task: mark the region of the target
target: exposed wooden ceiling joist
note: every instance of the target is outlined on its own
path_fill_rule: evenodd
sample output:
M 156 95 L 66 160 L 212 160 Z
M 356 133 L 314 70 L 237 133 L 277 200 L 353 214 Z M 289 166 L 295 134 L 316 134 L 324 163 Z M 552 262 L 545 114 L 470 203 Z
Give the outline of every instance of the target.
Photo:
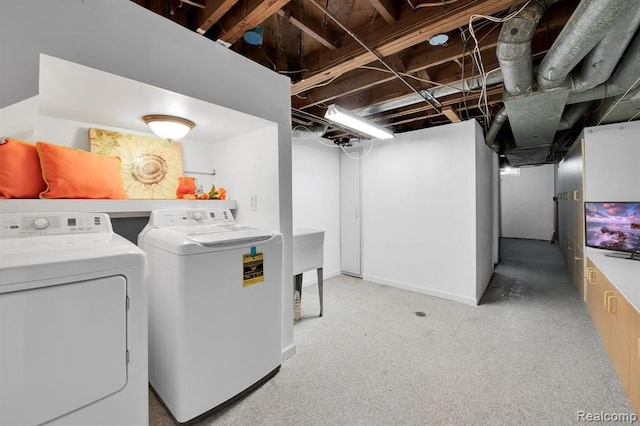
M 211 28 L 228 11 L 239 1 L 237 0 L 208 0 L 205 4 L 205 8 L 201 10 L 197 13 L 197 17 L 198 22 L 196 30 L 199 34 L 203 34 Z
M 392 81 L 395 77 L 384 70 L 376 71 L 364 69 L 355 69 L 337 79 L 331 84 L 309 90 L 300 97 L 293 97 L 291 103 L 302 110 L 311 106 L 330 102 L 336 99 Z M 437 80 L 433 75 L 417 75 L 423 71 L 429 71 L 440 65 L 454 61 L 462 62 L 463 52 L 467 52 L 464 61 L 467 66 L 472 62 L 468 52 L 471 47 L 464 48 L 460 35 L 455 35 L 448 43 L 447 47 L 439 46 L 432 46 L 427 43 L 423 43 L 402 53 L 403 57 L 403 64 L 407 73 L 415 75 L 426 80 Z M 569 9 L 553 8 L 549 13 L 542 25 L 537 29 L 532 43 L 533 51 L 538 55 L 545 53 L 570 16 Z M 493 25 L 476 31 L 476 36 L 480 41 L 479 50 L 488 62 L 494 62 L 497 43 L 500 29 L 499 25 Z M 378 62 L 365 65 L 380 68 Z M 439 83 L 449 84 L 454 81 L 449 78 L 445 81 Z M 494 67 L 498 67 L 496 63 L 488 67 L 487 71 Z
M 442 112 L 452 123 L 459 122 L 461 121 L 460 117 L 457 112 L 457 111 L 454 107 L 450 106 L 446 106 L 442 108 Z
M 392 0 L 368 0 L 371 4 L 377 11 L 387 23 L 391 24 L 396 22 L 398 17 L 398 11 L 396 6 Z
M 220 21 L 220 26 L 222 31 L 218 38 L 223 41 L 232 44 L 239 40 L 246 32 L 258 26 L 268 18 L 276 13 L 280 9 L 290 2 L 290 0 L 244 0 L 230 9 L 223 17 Z
M 339 37 L 331 32 L 312 16 L 301 9 L 299 3 L 295 2 L 291 2 L 277 12 L 279 15 L 289 20 L 288 21 L 309 36 L 313 38 L 330 50 L 336 50 L 339 46 Z
M 383 57 L 396 53 L 427 40 L 433 35 L 449 31 L 468 24 L 470 14 L 491 15 L 503 10 L 513 3 L 513 0 L 468 0 L 460 3 L 456 3 L 456 7 L 422 9 L 373 34 L 369 33 L 361 38 L 364 43 Z M 314 86 L 373 61 L 377 58 L 358 43 L 354 41 L 329 54 L 325 52 L 318 52 L 308 55 L 305 64 L 311 71 L 312 75 L 292 85 L 292 94 L 298 94 Z

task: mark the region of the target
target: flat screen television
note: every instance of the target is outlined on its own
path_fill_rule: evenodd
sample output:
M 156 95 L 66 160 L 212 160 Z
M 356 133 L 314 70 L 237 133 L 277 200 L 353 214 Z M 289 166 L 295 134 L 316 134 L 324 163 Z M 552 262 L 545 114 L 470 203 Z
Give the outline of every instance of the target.
M 629 254 L 615 256 L 640 260 L 640 202 L 585 202 L 585 234 L 586 246 L 594 248 L 624 252 Z

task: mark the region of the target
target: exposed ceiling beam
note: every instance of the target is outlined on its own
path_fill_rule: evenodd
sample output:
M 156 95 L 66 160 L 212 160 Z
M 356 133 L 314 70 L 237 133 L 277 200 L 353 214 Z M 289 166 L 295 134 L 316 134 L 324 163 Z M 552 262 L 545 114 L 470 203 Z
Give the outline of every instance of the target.
M 446 106 L 442 108 L 442 113 L 453 123 L 458 122 L 462 121 L 461 120 L 455 108 L 451 106 Z
M 434 117 L 440 115 L 422 104 L 415 104 L 395 110 L 389 113 L 383 113 L 374 117 L 370 116 L 366 118 L 375 122 L 381 121 L 386 122 L 395 118 L 400 118 L 414 114 L 427 113 L 426 117 Z M 461 110 L 469 111 L 477 108 L 477 101 L 480 96 L 480 92 L 473 92 L 465 97 L 460 93 L 448 96 L 440 99 L 441 103 L 445 106 L 460 105 Z M 496 103 L 502 102 L 502 95 L 503 87 L 501 85 L 487 89 L 487 101 L 489 105 Z M 465 107 L 464 103 L 465 99 L 467 103 Z
M 433 35 L 453 30 L 469 24 L 469 18 L 472 14 L 491 15 L 507 8 L 512 4 L 513 0 L 469 0 L 451 5 L 447 8 L 437 7 L 420 10 L 373 34 L 369 33 L 361 38 L 364 43 L 383 57 L 396 53 L 427 40 Z M 316 85 L 375 60 L 375 55 L 366 50 L 358 43 L 353 41 L 337 50 L 329 53 L 319 51 L 309 55 L 305 62 L 311 71 L 311 75 L 292 85 L 292 94 L 298 94 Z
M 377 11 L 387 23 L 392 24 L 396 22 L 398 17 L 398 11 L 395 5 L 392 0 L 368 0 L 371 4 Z
M 335 34 L 333 34 L 325 27 L 308 13 L 302 10 L 297 2 L 290 2 L 288 5 L 277 11 L 277 14 L 287 19 L 290 23 L 298 28 L 306 34 L 314 39 L 330 50 L 336 50 L 339 46 L 339 37 Z
M 385 71 L 377 61 L 364 66 L 372 66 L 380 69 L 380 71 L 361 69 L 354 70 L 337 79 L 331 84 L 310 90 L 304 94 L 303 98 L 292 98 L 292 104 L 301 109 L 314 105 L 327 102 L 333 99 L 353 93 L 394 80 L 395 76 Z M 403 63 L 405 71 L 412 74 L 445 63 L 462 58 L 463 44 L 459 36 L 450 41 L 447 48 L 439 46 L 432 46 L 427 43 L 417 46 L 410 51 Z M 479 48 L 481 52 L 495 48 L 497 41 L 499 30 L 493 30 L 489 28 L 477 31 L 477 37 L 484 39 Z M 467 51 L 467 61 L 471 61 Z
M 222 31 L 218 39 L 226 42 L 232 44 L 239 40 L 248 31 L 259 25 L 291 1 L 289 0 L 243 0 L 241 3 L 237 4 L 228 11 L 223 17 L 220 22 L 220 26 Z
M 373 85 L 365 90 L 359 91 L 349 95 L 342 96 L 338 99 L 340 105 L 351 110 L 357 111 L 366 107 L 402 98 L 413 94 L 408 88 L 397 80 L 392 79 L 382 84 Z M 440 84 L 445 85 L 456 83 L 460 81 L 463 76 L 462 71 L 455 62 L 449 62 L 434 68 L 430 73 L 432 78 Z M 498 67 L 497 60 L 494 49 L 483 54 L 486 69 L 487 71 Z M 470 61 L 465 64 L 464 77 L 468 78 L 472 76 L 473 65 Z M 418 90 L 422 89 L 420 81 L 408 77 L 408 81 L 415 85 Z
M 338 78 L 330 84 L 306 91 L 301 97 L 292 97 L 292 105 L 300 109 L 304 109 L 314 105 L 330 102 L 335 99 L 391 81 L 395 78 L 392 74 L 382 71 L 373 71 L 365 69 L 355 69 Z M 466 54 L 464 61 L 467 66 L 471 61 L 469 53 L 470 46 L 466 50 L 458 32 L 448 42 L 447 47 L 439 46 L 432 46 L 427 43 L 421 44 L 401 53 L 406 72 L 428 80 L 435 80 L 434 76 L 427 77 L 416 74 L 422 71 L 426 71 L 430 73 L 433 68 L 452 61 L 461 61 L 463 50 Z M 572 9 L 563 3 L 559 3 L 552 8 L 546 18 L 536 31 L 532 44 L 533 51 L 538 55 L 545 52 L 552 43 L 571 15 Z M 495 57 L 494 52 L 500 30 L 499 24 L 476 31 L 476 37 L 480 40 L 479 51 L 485 56 L 487 52 L 491 52 L 491 56 Z M 366 65 L 381 68 L 376 61 Z
M 203 34 L 207 31 L 217 22 L 222 18 L 226 12 L 238 2 L 238 0 L 208 0 L 205 4 L 205 8 L 198 11 L 197 16 L 198 22 L 196 30 L 199 34 Z

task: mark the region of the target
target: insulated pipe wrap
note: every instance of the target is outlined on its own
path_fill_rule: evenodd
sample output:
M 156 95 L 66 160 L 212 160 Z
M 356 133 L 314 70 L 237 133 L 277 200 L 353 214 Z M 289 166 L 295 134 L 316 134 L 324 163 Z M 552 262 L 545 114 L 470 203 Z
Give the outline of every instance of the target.
M 535 31 L 548 6 L 558 0 L 547 0 L 534 3 L 526 7 L 516 16 L 503 24 L 499 37 L 496 52 L 504 80 L 504 89 L 513 96 L 524 93 L 531 88 L 533 81 L 532 51 L 531 44 Z
M 619 18 L 611 29 L 604 37 L 589 53 L 585 58 L 580 71 L 573 74 L 572 78 L 572 91 L 578 92 L 590 89 L 608 80 L 623 53 L 629 44 L 640 24 L 640 1 L 636 1 L 632 6 L 630 10 Z
M 607 82 L 585 91 L 571 93 L 567 101 L 568 105 L 587 101 L 591 101 L 621 95 L 631 88 L 640 75 L 638 71 L 640 68 L 640 34 L 638 34 L 630 45 L 618 67 L 615 73 Z
M 538 84 L 541 88 L 549 89 L 561 86 L 571 71 L 604 36 L 610 30 L 621 15 L 631 7 L 636 0 L 582 0 L 545 57 L 540 65 L 537 77 Z
M 486 135 L 485 140 L 485 144 L 495 151 L 499 151 L 499 145 L 494 144 L 495 138 L 502 127 L 506 121 L 508 117 L 505 107 L 502 107 L 498 112 L 494 118 L 494 120 L 489 130 Z

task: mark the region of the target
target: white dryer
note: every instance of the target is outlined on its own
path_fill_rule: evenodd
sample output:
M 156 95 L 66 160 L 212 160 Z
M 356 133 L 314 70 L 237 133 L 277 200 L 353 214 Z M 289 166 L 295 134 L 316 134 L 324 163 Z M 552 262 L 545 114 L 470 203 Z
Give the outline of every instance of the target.
M 147 252 L 149 264 L 149 381 L 154 390 L 178 422 L 186 422 L 215 408 L 273 376 L 279 370 L 281 359 L 282 283 L 282 236 L 277 232 L 238 225 L 228 209 L 157 210 L 152 212 L 149 223 L 139 236 L 137 244 Z
M 143 251 L 112 231 L 111 222 L 106 214 L 85 213 L 71 214 L 46 213 L 42 214 L 0 214 L 0 425 L 144 425 L 148 424 L 146 257 Z

